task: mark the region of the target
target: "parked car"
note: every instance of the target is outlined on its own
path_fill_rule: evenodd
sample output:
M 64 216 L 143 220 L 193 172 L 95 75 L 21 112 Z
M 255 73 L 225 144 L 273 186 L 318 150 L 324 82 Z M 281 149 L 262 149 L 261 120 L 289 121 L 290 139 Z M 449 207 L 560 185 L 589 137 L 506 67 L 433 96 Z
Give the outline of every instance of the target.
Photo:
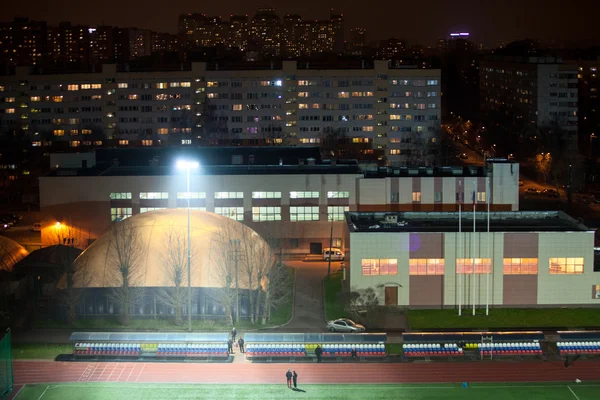
M 544 189 L 542 192 L 543 195 L 549 197 L 560 197 L 560 195 L 558 191 L 554 189 Z
M 326 248 L 324 249 L 323 250 L 323 260 L 329 260 L 331 257 L 331 261 L 340 261 L 344 260 L 345 255 L 344 254 L 339 248 Z
M 525 189 L 525 193 L 528 194 L 536 194 L 534 195 L 540 194 L 540 191 L 534 188 L 530 188 L 532 187 Z
M 468 155 L 467 157 L 466 153 L 463 153 L 459 155 L 459 158 L 463 160 L 464 160 L 468 159 Z
M 366 328 L 362 325 L 358 324 L 351 320 L 342 318 L 342 319 L 333 320 L 327 322 L 327 327 L 329 331 L 334 332 L 341 332 L 356 333 L 365 332 Z
M 14 221 L 10 218 L 6 216 L 0 216 L 0 224 L 5 225 L 6 225 L 6 228 L 11 227 L 14 223 Z

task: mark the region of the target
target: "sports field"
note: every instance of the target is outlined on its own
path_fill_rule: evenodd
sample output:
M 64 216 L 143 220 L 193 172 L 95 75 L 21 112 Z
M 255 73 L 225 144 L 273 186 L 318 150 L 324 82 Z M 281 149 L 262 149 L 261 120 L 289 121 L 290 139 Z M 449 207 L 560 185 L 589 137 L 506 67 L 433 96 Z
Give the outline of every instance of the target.
M 427 384 L 419 385 L 409 384 L 403 385 L 383 384 L 371 385 L 359 384 L 299 385 L 300 391 L 292 391 L 284 385 L 260 384 L 241 385 L 205 384 L 184 385 L 178 384 L 143 384 L 97 383 L 50 384 L 24 385 L 16 396 L 15 400 L 86 400 L 105 399 L 112 400 L 125 399 L 129 400 L 188 399 L 237 399 L 261 400 L 297 398 L 302 399 L 337 399 L 386 400 L 391 399 L 414 400 L 538 400 L 595 400 L 599 399 L 600 383 L 583 382 L 579 384 L 574 383 L 488 384 L 474 384 L 464 388 L 459 384 Z

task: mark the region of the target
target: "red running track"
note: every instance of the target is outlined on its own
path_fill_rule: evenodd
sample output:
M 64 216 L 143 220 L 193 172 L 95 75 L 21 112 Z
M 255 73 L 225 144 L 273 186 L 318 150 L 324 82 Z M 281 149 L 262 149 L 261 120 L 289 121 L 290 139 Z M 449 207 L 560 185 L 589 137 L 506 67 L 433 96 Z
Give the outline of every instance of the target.
M 383 383 L 478 382 L 538 382 L 588 380 L 600 380 L 600 362 L 596 360 L 579 360 L 566 370 L 562 362 L 548 362 L 536 361 L 520 362 L 488 361 L 476 362 L 442 363 L 427 362 L 421 363 L 382 364 L 362 363 L 318 364 L 298 364 L 290 363 L 268 364 L 235 363 L 227 364 L 137 363 L 104 363 L 35 361 L 15 360 L 14 365 L 15 385 L 60 382 L 129 382 L 152 383 L 221 383 L 238 384 L 261 383 L 275 384 L 284 382 L 284 374 L 289 367 L 297 371 L 303 384 L 330 383 Z

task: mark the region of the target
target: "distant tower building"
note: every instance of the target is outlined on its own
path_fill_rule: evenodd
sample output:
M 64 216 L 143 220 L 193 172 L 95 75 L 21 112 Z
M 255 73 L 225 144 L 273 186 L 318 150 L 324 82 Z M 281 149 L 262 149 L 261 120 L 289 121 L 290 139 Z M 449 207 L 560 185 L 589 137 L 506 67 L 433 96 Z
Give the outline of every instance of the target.
M 362 28 L 352 28 L 350 35 L 350 41 L 348 45 L 348 52 L 353 55 L 362 56 L 367 45 L 366 29 Z
M 279 57 L 281 53 L 282 26 L 280 18 L 276 13 L 274 8 L 261 8 L 257 10 L 251 22 L 251 32 L 252 38 L 261 53 L 268 57 Z

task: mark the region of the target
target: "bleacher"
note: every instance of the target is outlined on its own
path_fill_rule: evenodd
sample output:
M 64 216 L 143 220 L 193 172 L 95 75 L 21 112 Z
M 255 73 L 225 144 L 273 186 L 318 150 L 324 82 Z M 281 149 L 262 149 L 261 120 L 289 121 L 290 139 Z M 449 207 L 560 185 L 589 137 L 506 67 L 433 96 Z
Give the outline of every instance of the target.
M 557 347 L 560 355 L 593 355 L 600 354 L 600 331 L 558 331 L 559 339 L 557 342 Z
M 356 349 L 356 359 L 363 361 L 381 359 L 386 356 L 385 343 L 387 339 L 387 334 L 351 333 L 324 333 L 320 334 L 312 333 L 303 334 L 299 333 L 280 334 L 276 333 L 247 333 L 244 337 L 246 345 L 246 360 L 271 362 L 284 361 L 312 361 L 316 359 L 315 350 L 318 345 L 323 349 L 322 356 L 323 361 L 334 361 L 341 362 L 352 359 L 352 351 Z
M 403 356 L 408 357 L 446 357 L 463 356 L 468 352 L 477 354 L 481 357 L 488 356 L 526 356 L 543 355 L 540 343 L 544 338 L 543 332 L 452 332 L 446 333 L 430 332 L 403 334 Z
M 186 361 L 190 360 L 199 361 L 230 361 L 231 359 L 227 351 L 228 333 L 174 333 L 96 332 L 74 332 L 69 339 L 75 343 L 72 355 L 61 359 L 66 360 L 73 360 L 133 361 Z

